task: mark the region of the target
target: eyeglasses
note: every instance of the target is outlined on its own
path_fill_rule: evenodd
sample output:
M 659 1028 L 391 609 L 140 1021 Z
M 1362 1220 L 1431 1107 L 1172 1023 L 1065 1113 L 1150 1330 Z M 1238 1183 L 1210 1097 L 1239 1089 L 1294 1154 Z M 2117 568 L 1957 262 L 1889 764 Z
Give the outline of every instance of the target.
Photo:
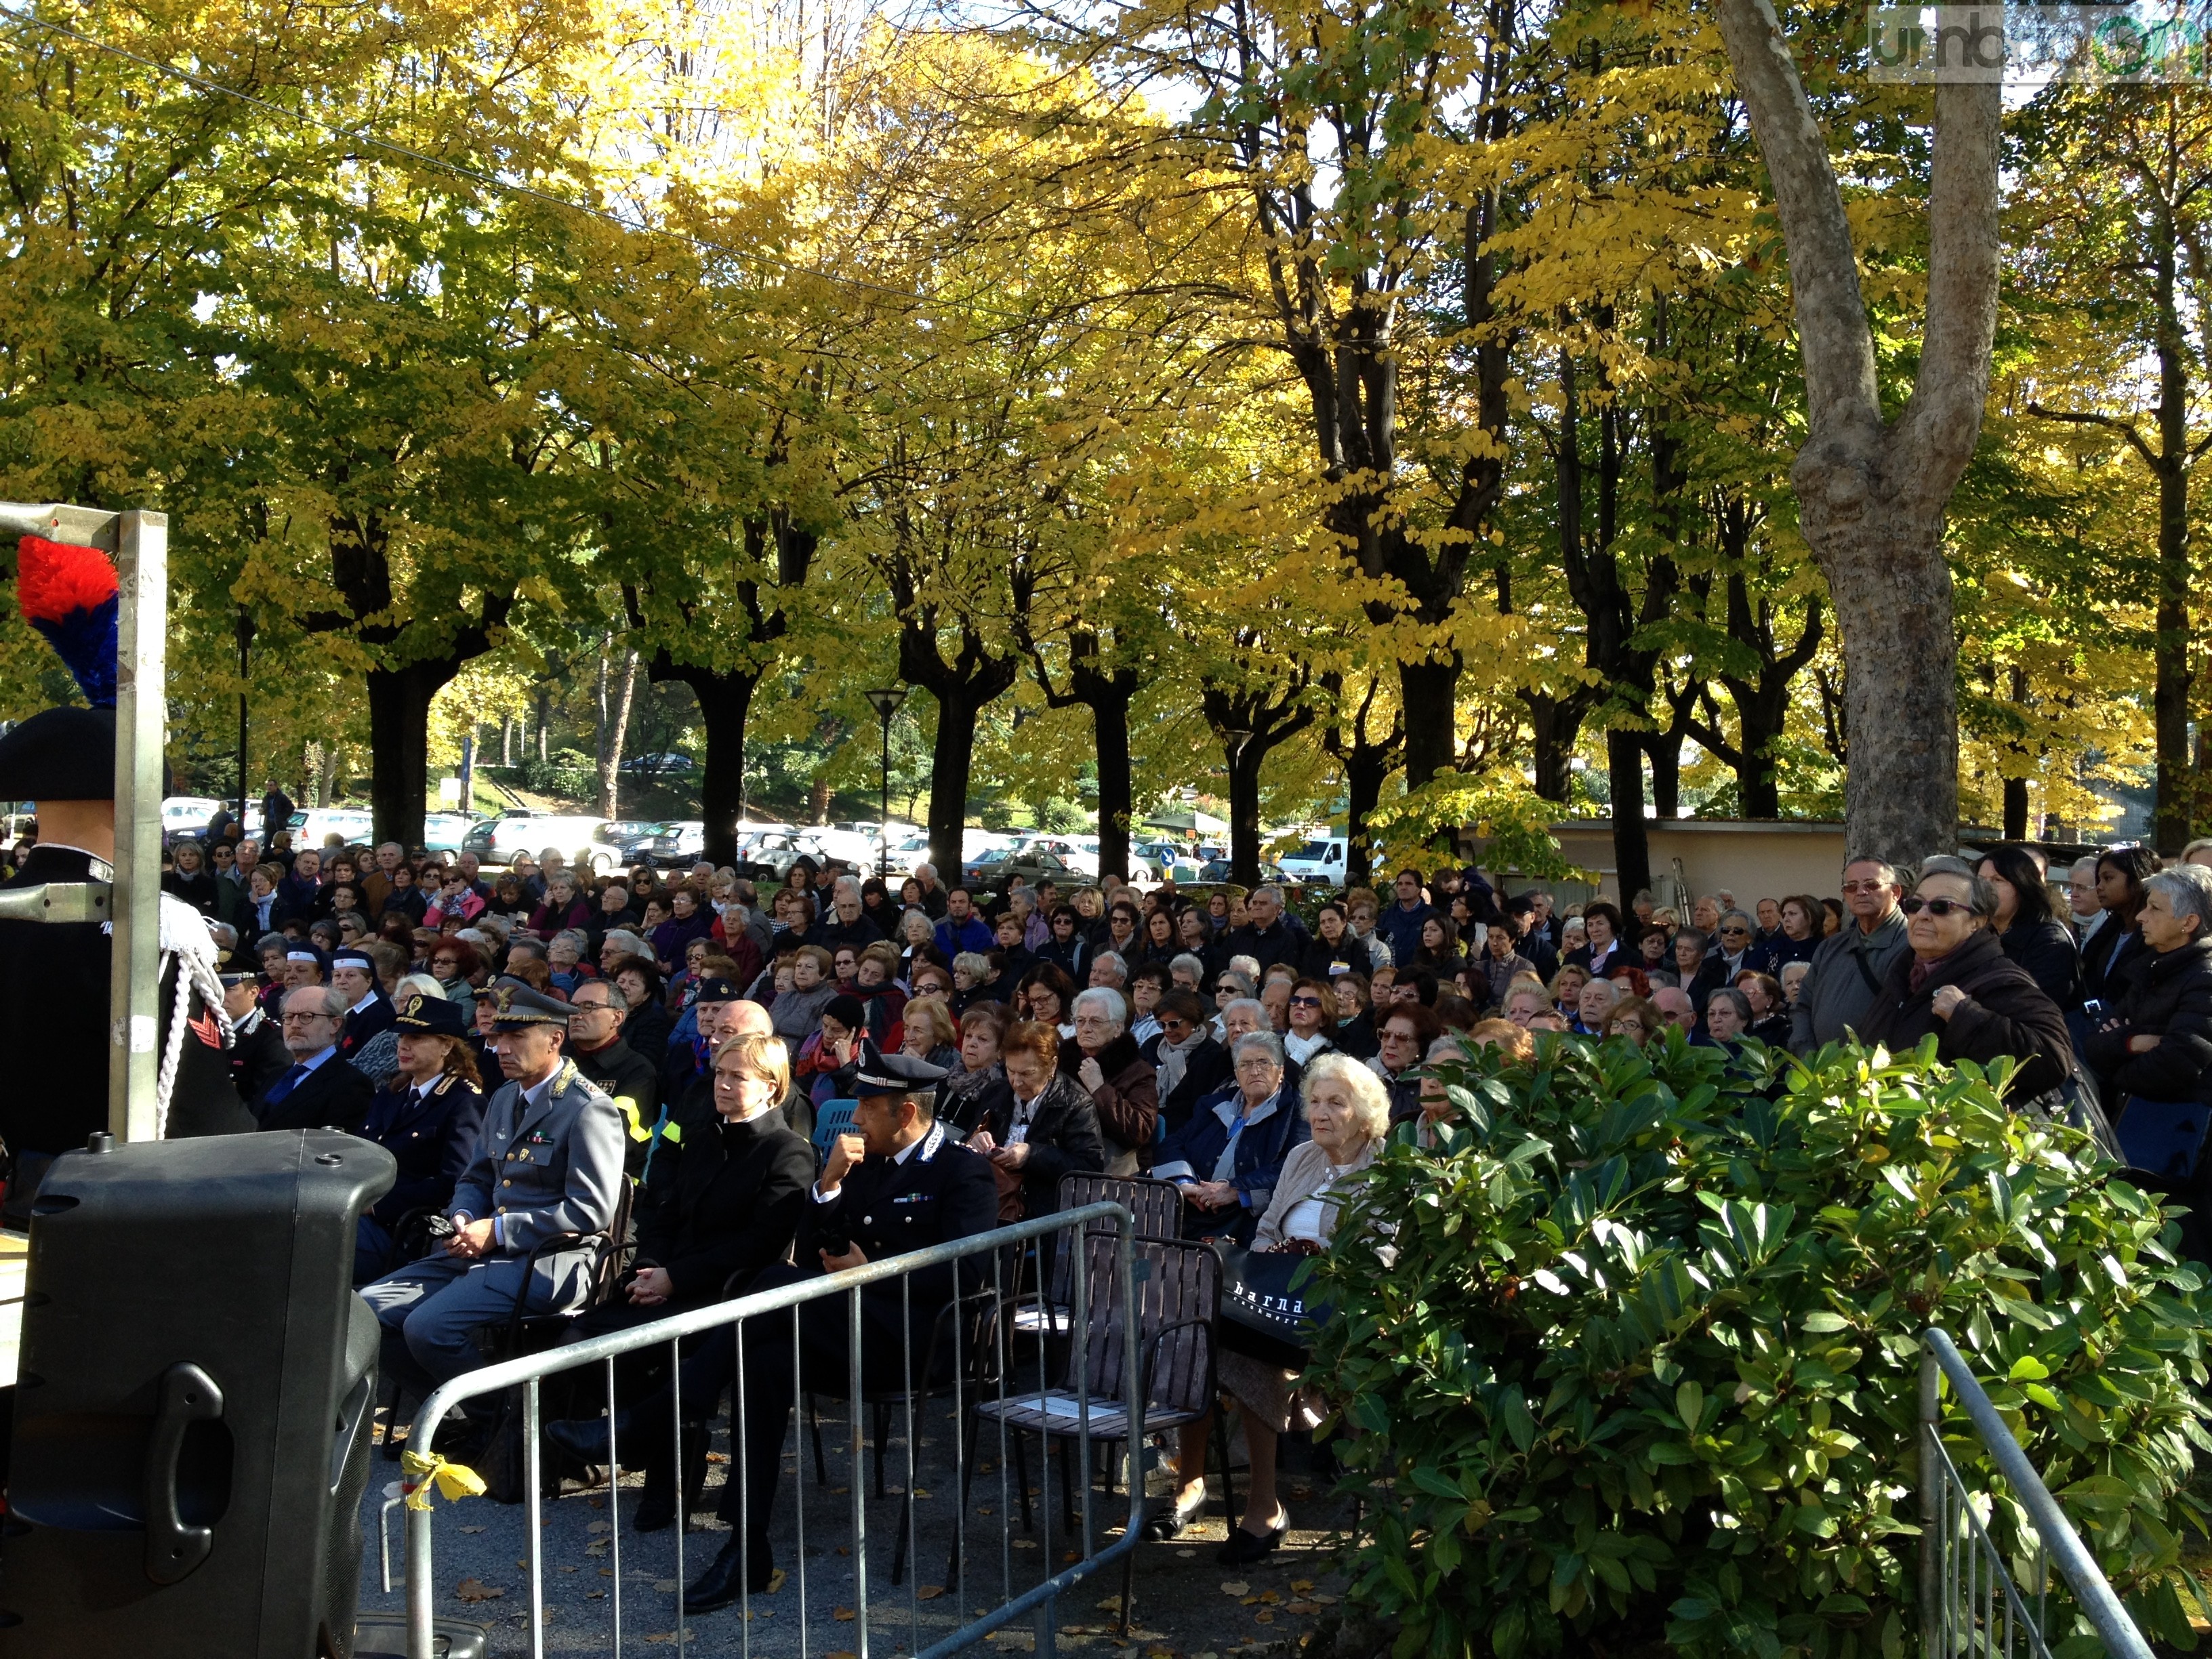
M 312 1023 L 325 1021 L 335 1021 L 340 1017 L 326 1013 L 310 1012 L 286 1012 L 282 1016 L 282 1023 L 285 1024 Z
M 1846 895 L 1860 893 L 1877 893 L 1885 890 L 1888 884 L 1877 880 L 1865 880 L 1856 881 L 1846 880 L 1841 883 L 1841 891 Z
M 1291 1006 L 1318 1007 L 1322 1006 L 1320 997 L 1310 995 L 1294 995 L 1289 1000 Z
M 1751 929 L 1739 925 L 1733 925 L 1722 927 L 1720 931 L 1723 936 L 1748 936 Z
M 1967 902 L 1941 898 L 1923 898 L 1915 896 L 1903 900 L 1899 905 L 1900 911 L 1909 916 L 1919 915 L 1923 908 L 1936 918 L 1947 918 L 1955 913 L 1971 913 L 1972 906 Z

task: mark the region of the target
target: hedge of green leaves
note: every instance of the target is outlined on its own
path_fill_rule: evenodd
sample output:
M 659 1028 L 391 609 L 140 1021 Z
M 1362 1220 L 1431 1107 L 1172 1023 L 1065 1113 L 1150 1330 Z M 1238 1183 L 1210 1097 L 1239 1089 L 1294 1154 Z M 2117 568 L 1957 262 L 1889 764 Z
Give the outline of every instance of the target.
M 1949 1330 L 2148 1634 L 2191 1648 L 2179 1553 L 2208 1517 L 2185 1491 L 2197 1449 L 2212 1449 L 2196 1392 L 2206 1382 L 2203 1279 L 2176 1255 L 2178 1231 L 2154 1200 L 2113 1176 L 2080 1135 L 2002 1109 L 2000 1072 L 1936 1063 L 1836 1048 L 1810 1064 L 1739 1065 L 1676 1040 L 1666 1048 L 1561 1040 L 1532 1066 L 1471 1066 L 1448 1077 L 1465 1122 L 1431 1149 L 1395 1144 L 1377 1161 L 1356 1206 L 1393 1231 L 1389 1249 L 1353 1224 L 1316 1268 L 1339 1316 L 1325 1329 L 1312 1370 L 1342 1404 L 1347 1486 L 1382 1498 L 1352 1548 L 1353 1605 L 1401 1622 L 1399 1657 L 1611 1651 L 1662 1641 L 1685 1654 L 1865 1656 L 1916 1650 L 1917 1334 L 1931 1323 Z M 1955 1413 L 1945 1441 L 1972 1485 L 1990 1491 L 1986 1461 Z M 2025 1564 L 2024 1518 L 2001 1489 L 1992 1531 Z M 2100 1651 L 2082 1626 L 2060 1653 Z

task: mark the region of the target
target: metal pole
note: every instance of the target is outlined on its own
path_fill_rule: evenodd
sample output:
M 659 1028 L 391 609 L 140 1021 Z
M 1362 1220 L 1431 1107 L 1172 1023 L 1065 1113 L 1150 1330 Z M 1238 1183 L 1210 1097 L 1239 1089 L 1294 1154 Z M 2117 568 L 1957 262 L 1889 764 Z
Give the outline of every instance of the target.
M 881 846 L 879 876 L 887 881 L 890 872 L 888 849 L 888 781 L 889 733 L 892 711 L 883 711 L 880 723 L 882 738 L 881 764 L 881 797 L 879 814 L 879 830 Z
M 1942 1595 L 1942 1567 L 1944 1540 L 1938 1521 L 1942 1463 L 1939 1454 L 1941 1372 L 1933 1354 L 1923 1346 L 1918 1389 L 1918 1506 L 1922 1526 L 1918 1559 L 1918 1587 L 1922 1630 L 1930 1641 L 1937 1628 Z
M 167 519 L 164 514 L 130 510 L 121 515 L 118 555 L 118 696 L 115 722 L 115 872 L 111 990 L 109 1129 L 118 1139 L 131 1143 L 155 1139 L 155 1094 L 158 1020 L 159 905 L 163 747 Z

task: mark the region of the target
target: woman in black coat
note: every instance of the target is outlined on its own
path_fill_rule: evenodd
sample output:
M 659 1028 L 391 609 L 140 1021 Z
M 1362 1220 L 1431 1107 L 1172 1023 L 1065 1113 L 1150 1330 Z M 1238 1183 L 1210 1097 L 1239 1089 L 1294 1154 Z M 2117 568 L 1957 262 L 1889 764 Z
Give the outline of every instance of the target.
M 2149 878 L 2138 924 L 2150 954 L 2124 1002 L 2094 1027 L 2084 1057 L 2106 1085 L 2106 1105 L 2115 1116 L 2126 1096 L 2164 1102 L 2212 1102 L 2212 872 L 2196 866 L 2180 866 Z
M 1007 1086 L 993 1093 L 988 1115 L 969 1139 L 968 1146 L 990 1158 L 1000 1181 L 1002 1221 L 1031 1218 L 1057 1211 L 1060 1179 L 1068 1172 L 1103 1170 L 1106 1150 L 1097 1109 L 1091 1098 L 1073 1077 L 1057 1069 L 1060 1042 L 1055 1028 L 1033 1021 L 1013 1024 L 1004 1037 L 1000 1058 Z
M 2020 964 L 2063 1011 L 2078 1006 L 2080 957 L 2071 934 L 2054 916 L 2048 886 L 2033 859 L 2021 848 L 2005 843 L 1991 848 L 1982 858 L 1977 872 L 1993 889 L 1996 907 L 1991 923 L 2007 957 Z
M 2099 855 L 2096 866 L 2097 893 L 2102 908 L 2112 916 L 2112 924 L 2100 929 L 2081 955 L 2081 990 L 2084 1001 L 2101 1004 L 2087 1023 L 2091 1029 L 2119 1011 L 2146 967 L 2151 953 L 2136 925 L 2146 896 L 2146 881 L 2160 869 L 2160 861 L 2151 849 L 2141 846 L 2109 849 Z
M 460 1005 L 419 994 L 409 994 L 394 1013 L 399 1066 L 391 1086 L 375 1094 L 360 1135 L 392 1152 L 399 1169 L 392 1189 L 359 1218 L 354 1283 L 365 1284 L 401 1266 L 402 1223 L 413 1212 L 441 1212 L 450 1204 L 456 1183 L 474 1155 L 485 1109 L 485 1093 Z
M 1911 1049 L 1932 1031 L 1938 1036 L 1937 1058 L 1948 1063 L 1968 1059 L 1984 1064 L 2008 1055 L 2018 1061 L 2007 1096 L 2015 1105 L 2056 1088 L 2071 1074 L 2073 1053 L 2063 1012 L 2027 973 L 2008 957 L 1987 924 L 1995 908 L 1995 895 L 1964 860 L 1942 855 L 1926 860 L 1916 890 L 1902 902 L 1910 951 L 1897 957 L 1857 1031 L 1864 1043 L 1883 1043 L 1893 1053 Z
M 178 842 L 172 850 L 173 868 L 161 878 L 161 890 L 189 904 L 204 916 L 216 916 L 220 896 L 215 878 L 207 872 L 203 848 L 196 840 Z

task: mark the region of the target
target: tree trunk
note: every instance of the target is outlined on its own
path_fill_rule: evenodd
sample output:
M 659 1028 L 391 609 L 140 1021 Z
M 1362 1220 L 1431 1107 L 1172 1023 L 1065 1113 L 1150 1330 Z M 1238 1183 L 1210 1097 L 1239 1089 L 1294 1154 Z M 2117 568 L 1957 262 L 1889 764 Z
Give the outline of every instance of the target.
M 537 690 L 535 698 L 537 722 L 537 758 L 541 764 L 550 763 L 548 729 L 550 722 L 550 692 L 547 686 L 541 684 Z
M 1571 791 L 1571 763 L 1588 699 L 1578 693 L 1557 699 L 1541 692 L 1524 690 L 1518 694 L 1529 712 L 1532 741 L 1534 793 L 1542 799 L 1566 805 Z
M 1260 805 L 1260 772 L 1267 750 L 1256 736 L 1223 742 L 1229 783 L 1231 837 L 1231 880 L 1249 889 L 1258 885 L 1261 842 Z
M 1402 662 L 1398 665 L 1405 735 L 1405 766 L 1408 792 L 1443 773 L 1455 770 L 1458 755 L 1455 711 L 1456 688 L 1462 668 L 1455 656 L 1442 661 Z
M 939 709 L 933 742 L 927 823 L 932 860 L 946 887 L 960 884 L 969 787 L 972 773 L 976 720 L 983 706 L 998 692 L 981 696 L 971 688 L 962 686 L 932 691 Z
M 1624 908 L 1638 891 L 1648 890 L 1651 885 L 1649 830 L 1644 813 L 1644 733 L 1616 726 L 1607 732 L 1613 846 L 1620 898 Z
M 1885 422 L 1875 352 L 1849 223 L 1827 149 L 1770 0 L 1719 0 L 1719 25 L 1765 164 L 1783 228 L 1807 391 L 1808 437 L 1791 470 L 1805 538 L 1821 567 L 1836 606 L 1848 673 L 1846 696 L 1850 730 L 1881 732 L 1881 742 L 1858 744 L 1847 775 L 1847 836 L 1851 851 L 1905 862 L 1954 842 L 1957 819 L 1957 699 L 1952 586 L 1941 540 L 1947 505 L 1975 449 L 1988 392 L 1999 282 L 1998 180 L 2002 100 L 1996 84 L 1946 82 L 1936 87 L 1928 218 L 1927 308 L 1913 396 L 1894 421 Z
M 1678 731 L 1668 730 L 1646 733 L 1646 747 L 1650 764 L 1654 813 L 1660 819 L 1671 819 L 1680 817 L 1680 749 L 1682 736 Z
M 705 752 L 701 780 L 702 815 L 704 825 L 702 857 L 720 866 L 733 863 L 736 857 L 736 826 L 745 811 L 744 774 L 750 704 L 758 683 L 757 677 L 744 674 L 716 675 L 702 669 L 677 676 L 692 687 L 705 730 Z
M 477 722 L 472 718 L 463 738 L 461 771 L 461 811 L 473 819 L 475 814 L 475 788 L 477 762 Z
M 1130 696 L 1126 694 L 1103 695 L 1091 702 L 1098 786 L 1097 829 L 1100 875 L 1115 875 L 1127 879 L 1129 873 L 1131 831 L 1133 815 L 1133 767 L 1128 719 Z
M 2158 410 L 2158 596 L 2155 617 L 2154 708 L 2157 793 L 2152 832 L 2157 851 L 2168 857 L 2177 856 L 2190 838 L 2195 814 L 2195 781 L 2191 774 L 2188 731 L 2192 682 L 2190 603 L 2192 583 L 2189 541 L 2188 346 L 2178 313 L 2176 255 L 2170 218 L 2160 213 L 2154 240 L 2157 356 L 2160 363 L 2160 402 Z
M 1345 763 L 1347 796 L 1346 887 L 1369 885 L 1372 872 L 1372 857 L 1368 843 L 1369 823 L 1379 802 L 1383 784 L 1396 763 L 1392 746 L 1368 743 L 1362 738 L 1349 746 Z
M 512 713 L 502 716 L 501 726 L 501 764 L 503 768 L 511 768 L 514 765 L 515 732 L 516 720 Z
M 624 651 L 621 672 L 610 699 L 605 659 L 602 658 L 598 766 L 599 781 L 599 815 L 611 819 L 618 816 L 620 768 L 634 700 L 640 652 L 633 646 Z
M 428 772 L 428 711 L 436 692 L 452 678 L 453 669 L 442 662 L 419 662 L 398 670 L 372 668 L 367 675 L 372 751 L 374 757 L 371 793 L 375 840 L 396 842 L 410 849 L 423 841 Z

